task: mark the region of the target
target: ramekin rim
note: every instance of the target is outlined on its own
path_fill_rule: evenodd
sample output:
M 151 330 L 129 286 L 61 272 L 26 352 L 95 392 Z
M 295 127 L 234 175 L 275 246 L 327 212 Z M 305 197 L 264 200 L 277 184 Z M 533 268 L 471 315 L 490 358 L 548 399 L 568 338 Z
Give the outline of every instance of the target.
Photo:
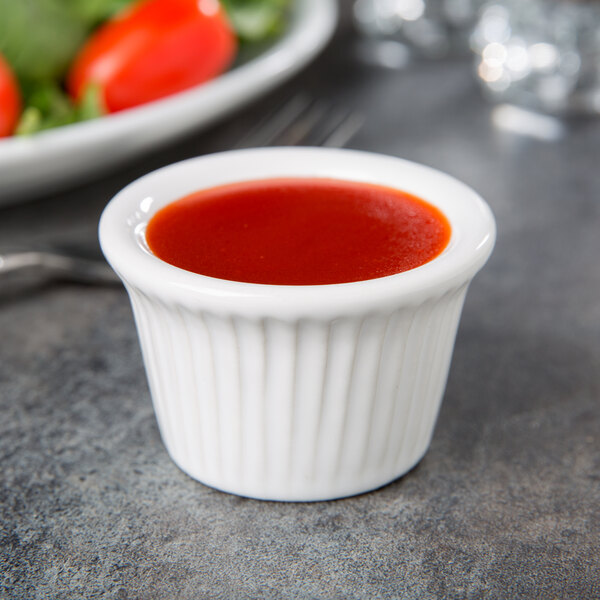
M 495 221 L 490 207 L 473 189 L 451 176 L 431 167 L 393 156 L 356 150 L 302 147 L 272 147 L 225 151 L 188 159 L 168 165 L 138 178 L 116 194 L 103 211 L 99 225 L 100 244 L 107 260 L 127 285 L 148 293 L 187 303 L 199 300 L 211 301 L 224 308 L 244 297 L 246 310 L 265 309 L 275 306 L 290 311 L 310 312 L 334 306 L 375 305 L 392 300 L 397 301 L 442 293 L 469 281 L 487 260 L 494 246 L 496 233 Z M 321 173 L 330 171 L 332 175 L 323 175 L 306 166 L 304 177 L 328 177 L 381 184 L 378 179 L 355 175 L 344 177 L 337 175 L 339 168 L 327 168 L 327 161 L 338 166 L 347 161 L 356 164 L 365 161 L 370 164 L 367 171 L 377 164 L 383 172 L 398 169 L 401 177 L 411 176 L 412 186 L 392 185 L 397 188 L 413 193 L 439 208 L 449 220 L 452 230 L 449 244 L 441 254 L 420 267 L 385 277 L 347 283 L 304 286 L 261 284 L 224 280 L 193 273 L 168 264 L 151 253 L 139 243 L 140 231 L 158 209 L 182 196 L 176 195 L 167 200 L 163 199 L 144 215 L 139 211 L 149 185 L 165 186 L 177 176 L 200 168 L 206 170 L 220 162 L 256 161 L 271 174 L 256 179 L 297 176 L 272 162 L 282 158 L 288 162 L 297 159 L 317 159 Z M 444 209 L 440 198 L 419 192 L 415 183 L 420 178 L 430 178 L 460 196 L 455 199 L 459 206 Z M 203 184 L 199 175 L 196 189 L 211 187 L 216 183 Z M 220 183 L 249 180 L 253 177 L 232 178 Z

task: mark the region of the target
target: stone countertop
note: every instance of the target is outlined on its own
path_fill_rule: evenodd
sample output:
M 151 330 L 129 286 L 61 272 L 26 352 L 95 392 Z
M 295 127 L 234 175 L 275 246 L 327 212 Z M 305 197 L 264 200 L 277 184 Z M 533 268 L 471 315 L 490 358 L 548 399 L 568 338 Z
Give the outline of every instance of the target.
M 418 63 L 398 72 L 364 65 L 356 60 L 352 35 L 343 29 L 320 59 L 280 90 L 210 130 L 153 153 L 96 182 L 0 210 L 1 244 L 36 244 L 60 240 L 96 246 L 96 225 L 103 206 L 119 188 L 143 173 L 182 158 L 225 148 L 283 97 L 301 89 L 363 110 L 367 122 L 350 146 L 419 161 L 453 174 L 478 190 L 496 212 L 499 238 L 493 257 L 471 286 L 462 318 L 446 393 L 430 450 L 414 471 L 380 490 L 357 497 L 322 503 L 272 503 L 240 498 L 209 489 L 180 472 L 165 452 L 155 423 L 128 298 L 120 286 L 100 288 L 28 279 L 1 284 L 0 296 L 0 598 L 574 598 L 600 598 L 600 447 L 600 233 L 599 120 L 565 122 L 563 138 L 554 142 L 517 134 L 496 125 L 501 114 L 480 95 L 467 60 Z

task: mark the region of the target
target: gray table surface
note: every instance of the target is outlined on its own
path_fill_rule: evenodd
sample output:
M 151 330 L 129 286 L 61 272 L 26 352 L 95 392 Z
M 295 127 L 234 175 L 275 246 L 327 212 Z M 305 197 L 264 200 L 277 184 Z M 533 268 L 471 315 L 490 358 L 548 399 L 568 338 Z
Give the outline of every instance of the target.
M 479 93 L 467 59 L 420 63 L 399 71 L 364 66 L 356 60 L 351 32 L 343 26 L 325 54 L 283 89 L 210 130 L 149 155 L 94 183 L 0 211 L 1 243 L 80 242 L 95 247 L 97 219 L 105 203 L 122 186 L 147 171 L 181 158 L 225 148 L 284 95 L 300 89 L 361 109 L 368 120 L 350 146 L 420 161 L 453 174 L 478 190 L 491 204 L 498 222 L 498 243 L 490 262 L 473 283 L 464 310 L 445 397 L 430 450 L 418 468 L 377 492 L 333 502 L 294 504 L 260 502 L 224 494 L 198 484 L 176 468 L 163 447 L 154 418 L 127 296 L 121 287 L 98 288 L 29 279 L 0 286 L 0 598 L 600 598 L 600 453 L 598 444 L 600 381 L 600 121 L 566 121 L 561 141 L 545 141 L 495 127 L 492 107 Z

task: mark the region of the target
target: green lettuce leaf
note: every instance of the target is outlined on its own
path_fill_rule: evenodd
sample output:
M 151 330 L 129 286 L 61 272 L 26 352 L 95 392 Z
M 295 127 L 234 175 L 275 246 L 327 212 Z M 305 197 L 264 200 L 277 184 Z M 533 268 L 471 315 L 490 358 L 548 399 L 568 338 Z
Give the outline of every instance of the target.
M 27 104 L 21 115 L 14 135 L 30 135 L 37 132 L 52 128 L 92 119 L 106 114 L 102 93 L 100 87 L 96 85 L 91 85 L 85 90 L 81 100 L 77 104 L 73 103 L 69 97 L 58 84 L 51 82 L 43 82 L 27 86 L 26 91 Z
M 76 15 L 89 26 L 93 27 L 114 16 L 133 3 L 134 0 L 64 0 L 64 2 L 72 13 Z
M 57 79 L 64 74 L 73 57 L 87 36 L 88 28 L 79 16 L 69 9 L 68 4 L 60 0 L 0 0 L 0 51 L 5 57 L 20 80 L 35 81 Z
M 290 0 L 221 0 L 239 39 L 243 42 L 259 42 L 264 41 L 279 34 L 284 30 L 287 23 Z

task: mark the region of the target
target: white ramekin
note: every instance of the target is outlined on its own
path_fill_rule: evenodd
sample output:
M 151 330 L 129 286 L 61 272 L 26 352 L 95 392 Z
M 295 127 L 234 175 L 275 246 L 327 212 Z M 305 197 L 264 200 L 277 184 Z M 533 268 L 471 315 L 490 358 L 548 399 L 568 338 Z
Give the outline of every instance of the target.
M 218 489 L 245 496 L 275 500 L 322 500 L 352 495 L 377 488 L 407 472 L 420 460 L 428 448 L 443 393 L 462 305 L 469 282 L 489 257 L 495 240 L 495 221 L 487 204 L 470 188 L 441 172 L 396 158 L 356 151 L 315 148 L 271 148 L 226 152 L 188 160 L 150 173 L 126 187 L 107 206 L 100 221 L 100 241 L 106 257 L 125 284 L 131 300 L 160 431 L 174 462 L 193 478 Z M 288 176 L 333 178 L 376 183 L 407 191 L 437 206 L 448 218 L 453 231 L 448 246 L 440 256 L 418 268 L 397 275 L 354 283 L 314 286 L 274 286 L 227 281 L 194 274 L 165 263 L 150 253 L 144 239 L 146 223 L 160 207 L 197 190 L 237 181 Z

